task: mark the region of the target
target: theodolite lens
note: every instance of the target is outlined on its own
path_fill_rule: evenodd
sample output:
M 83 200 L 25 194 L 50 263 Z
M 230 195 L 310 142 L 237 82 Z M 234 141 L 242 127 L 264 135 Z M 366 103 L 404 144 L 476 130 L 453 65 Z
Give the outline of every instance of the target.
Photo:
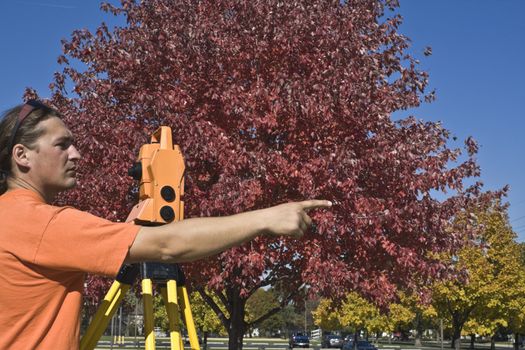
M 138 181 L 140 181 L 142 176 L 142 164 L 139 162 L 137 162 L 133 164 L 131 168 L 128 169 L 128 175 L 132 177 L 134 179 Z
M 175 217 L 175 214 L 173 210 L 170 206 L 163 206 L 160 210 L 160 214 L 161 216 L 164 221 L 169 222 L 173 221 Z
M 172 202 L 175 200 L 176 196 L 174 189 L 170 186 L 163 186 L 160 192 L 163 199 L 168 202 Z

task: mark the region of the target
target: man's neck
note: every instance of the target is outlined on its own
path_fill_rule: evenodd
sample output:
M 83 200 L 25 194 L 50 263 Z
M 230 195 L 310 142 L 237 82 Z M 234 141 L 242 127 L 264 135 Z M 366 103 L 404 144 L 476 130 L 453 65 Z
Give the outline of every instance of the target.
M 48 194 L 46 195 L 45 191 L 40 190 L 36 185 L 32 183 L 32 181 L 25 179 L 21 177 L 15 177 L 17 178 L 9 177 L 8 180 L 8 191 L 19 188 L 27 189 L 36 193 L 44 199 L 47 204 L 52 203 L 54 199 L 56 194 Z

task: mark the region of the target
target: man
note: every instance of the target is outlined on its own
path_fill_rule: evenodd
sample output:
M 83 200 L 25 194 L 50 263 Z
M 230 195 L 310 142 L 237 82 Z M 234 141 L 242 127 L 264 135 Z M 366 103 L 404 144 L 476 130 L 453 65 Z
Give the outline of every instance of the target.
M 79 347 L 79 318 L 85 273 L 91 273 L 115 277 L 122 264 L 149 261 L 175 263 L 195 260 L 215 254 L 264 234 L 301 237 L 312 222 L 305 210 L 332 206 L 329 201 L 313 200 L 287 204 L 225 217 L 209 218 L 193 218 L 156 227 L 143 227 L 122 223 L 114 223 L 68 207 L 57 207 L 51 205 L 57 194 L 75 186 L 76 164 L 81 157 L 73 143 L 73 135 L 67 128 L 56 111 L 36 101 L 30 101 L 8 111 L 0 121 L 0 249 L 0 349 L 74 349 Z

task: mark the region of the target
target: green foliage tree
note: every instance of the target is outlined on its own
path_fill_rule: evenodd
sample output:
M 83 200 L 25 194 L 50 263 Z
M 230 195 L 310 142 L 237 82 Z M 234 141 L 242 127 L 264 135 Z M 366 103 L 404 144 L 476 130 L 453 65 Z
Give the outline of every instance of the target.
M 252 328 L 258 328 L 261 335 L 265 335 L 268 336 L 277 332 L 284 326 L 281 312 L 275 314 L 263 320 L 259 320 L 260 317 L 267 314 L 271 310 L 279 306 L 278 300 L 273 290 L 272 289 L 266 290 L 261 288 L 251 295 L 246 304 L 246 311 L 248 323 L 250 323 Z
M 203 343 L 207 345 L 207 340 L 209 333 L 215 333 L 221 335 L 226 335 L 227 333 L 222 323 L 215 312 L 210 308 L 209 304 L 205 302 L 200 293 L 196 292 L 192 292 L 190 296 L 191 302 L 191 308 L 193 315 L 195 326 L 200 333 L 202 334 L 203 338 Z
M 155 294 L 153 297 L 153 305 L 154 323 L 156 327 L 160 327 L 165 332 L 169 331 L 169 321 L 167 311 L 165 307 L 163 299 L 160 294 Z
M 216 314 L 202 298 L 198 292 L 193 292 L 190 296 L 190 303 L 194 324 L 197 331 L 202 334 L 204 343 L 206 343 L 208 334 L 211 332 L 223 335 L 227 334 L 227 333 Z M 169 330 L 169 320 L 164 302 L 161 295 L 156 293 L 153 298 L 154 316 L 154 320 L 155 326 L 159 327 L 166 332 Z M 181 329 L 185 329 L 185 325 L 181 320 Z

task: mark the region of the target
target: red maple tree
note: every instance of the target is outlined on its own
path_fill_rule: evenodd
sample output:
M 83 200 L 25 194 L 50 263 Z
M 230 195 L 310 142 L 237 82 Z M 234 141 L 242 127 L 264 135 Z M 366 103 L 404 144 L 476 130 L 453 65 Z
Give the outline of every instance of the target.
M 435 259 L 437 253 L 461 247 L 464 233 L 447 230 L 452 218 L 480 189 L 479 183 L 467 188 L 465 178 L 480 176 L 474 157 L 478 146 L 468 138 L 464 153 L 449 146 L 449 132 L 438 123 L 425 122 L 412 118 L 394 121 L 391 113 L 419 106 L 424 99 L 433 100 L 433 92 L 427 93 L 428 76 L 408 52 L 409 40 L 397 31 L 402 19 L 393 12 L 398 3 L 385 0 L 326 1 L 238 0 L 197 1 L 189 0 L 122 0 L 120 6 L 102 4 L 103 10 L 126 17 L 127 25 L 110 30 L 104 23 L 94 32 L 78 30 L 63 44 L 64 54 L 58 58 L 64 69 L 54 77 L 52 102 L 64 113 L 82 154 L 80 186 L 64 198 L 64 202 L 113 220 L 125 218 L 132 205 L 132 181 L 126 174 L 140 147 L 159 125 L 170 125 L 186 159 L 186 217 L 227 215 L 289 201 L 317 198 L 330 199 L 335 205 L 328 211 L 312 212 L 315 227 L 300 240 L 263 237 L 209 259 L 186 265 L 190 285 L 200 291 L 221 318 L 230 336 L 230 349 L 242 349 L 242 337 L 248 326 L 244 317 L 246 299 L 260 287 L 279 284 L 282 307 L 308 287 L 311 292 L 338 297 L 351 288 L 381 304 L 393 298 L 396 290 L 447 275 L 451 267 Z M 218 295 L 223 311 L 206 293 L 204 287 Z M 447 199 L 437 200 L 432 193 L 448 191 Z

